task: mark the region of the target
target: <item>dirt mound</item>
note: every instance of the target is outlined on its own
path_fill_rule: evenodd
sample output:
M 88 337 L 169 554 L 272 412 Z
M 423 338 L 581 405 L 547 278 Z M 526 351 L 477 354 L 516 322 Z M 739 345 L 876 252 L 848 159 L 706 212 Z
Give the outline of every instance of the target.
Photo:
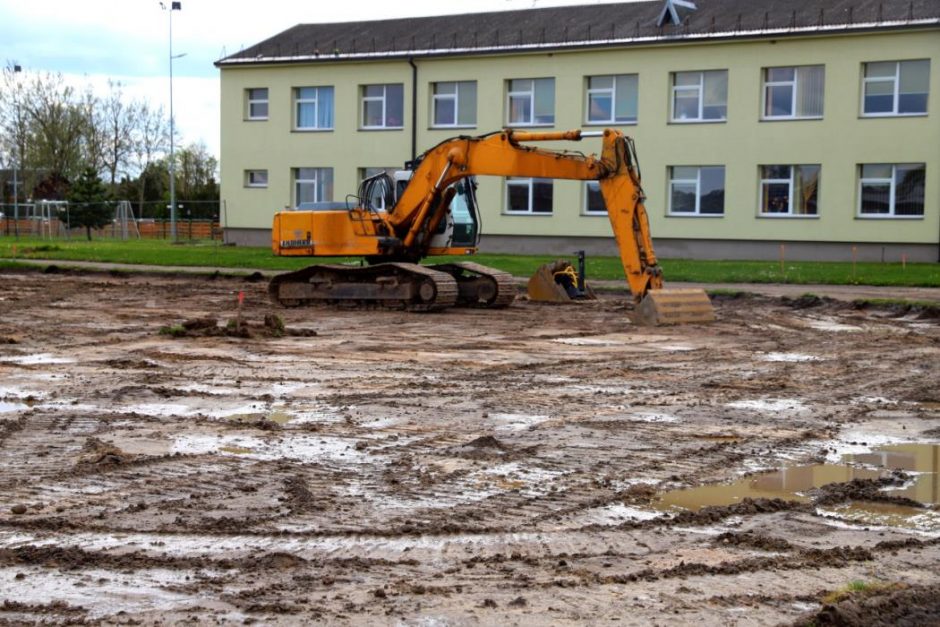
M 827 297 L 822 297 L 808 293 L 796 298 L 786 297 L 781 298 L 782 302 L 794 309 L 803 309 L 823 307 L 829 308 L 840 309 L 846 308 L 846 303 Z
M 465 447 L 479 449 L 488 448 L 502 450 L 506 448 L 502 443 L 493 436 L 488 435 L 479 437 L 464 445 Z
M 245 320 L 231 319 L 224 325 L 220 325 L 218 319 L 211 317 L 191 319 L 178 324 L 162 327 L 158 333 L 177 338 L 206 337 L 268 338 L 275 338 L 287 336 L 310 337 L 317 336 L 317 331 L 309 329 L 290 329 L 286 328 L 281 318 L 275 314 L 266 314 L 261 324 L 255 323 Z
M 855 479 L 849 482 L 828 484 L 809 492 L 816 505 L 832 505 L 844 503 L 850 501 L 861 501 L 890 503 L 896 505 L 923 508 L 924 504 L 908 498 L 892 495 L 883 491 L 885 488 L 900 487 L 910 478 L 905 474 L 900 472 L 896 472 L 890 476 L 877 479 Z
M 729 532 L 723 533 L 715 538 L 714 543 L 718 545 L 736 546 L 767 551 L 790 551 L 794 546 L 786 540 L 751 531 L 737 533 L 735 532 Z
M 78 466 L 116 466 L 125 464 L 134 457 L 111 444 L 90 436 L 86 441 L 82 450 L 82 453 L 77 462 Z
M 886 587 L 869 589 L 850 594 L 847 598 L 834 603 L 825 604 L 822 609 L 812 615 L 803 617 L 793 624 L 800 627 L 812 625 L 820 627 L 827 626 L 910 627 L 940 624 L 940 584 L 928 586 L 914 586 L 906 588 Z

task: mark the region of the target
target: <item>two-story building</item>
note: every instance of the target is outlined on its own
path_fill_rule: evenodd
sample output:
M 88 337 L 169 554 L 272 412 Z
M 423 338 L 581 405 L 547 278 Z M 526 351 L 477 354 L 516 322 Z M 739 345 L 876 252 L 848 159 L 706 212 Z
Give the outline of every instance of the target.
M 775 258 L 784 243 L 788 259 L 868 259 L 937 261 L 940 256 L 940 117 L 936 95 L 940 85 L 940 4 L 934 0 L 656 0 L 348 23 L 301 24 L 220 61 L 222 105 L 221 191 L 227 241 L 267 246 L 273 212 L 309 200 L 342 201 L 356 192 L 360 179 L 382 169 L 393 169 L 449 136 L 483 134 L 505 127 L 565 130 L 615 127 L 636 138 L 653 235 L 660 257 Z M 569 254 L 575 248 L 615 255 L 611 230 L 595 183 L 533 179 L 480 179 L 484 251 Z M 600 142 L 585 139 L 580 145 L 549 145 L 595 153 Z

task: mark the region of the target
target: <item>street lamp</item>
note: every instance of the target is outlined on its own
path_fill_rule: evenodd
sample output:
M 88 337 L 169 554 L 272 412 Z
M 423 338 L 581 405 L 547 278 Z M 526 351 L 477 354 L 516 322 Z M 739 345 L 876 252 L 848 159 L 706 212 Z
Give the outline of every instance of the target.
M 177 239 L 176 210 L 175 179 L 174 134 L 173 89 L 173 60 L 186 55 L 184 54 L 173 56 L 172 39 L 172 19 L 173 11 L 177 11 L 181 10 L 181 1 L 172 1 L 168 12 L 169 18 L 169 75 L 170 97 L 170 166 L 169 170 L 170 178 L 170 201 L 171 237 L 174 243 Z M 166 9 L 166 5 L 160 1 L 161 8 Z
M 21 65 L 13 64 L 14 80 L 14 93 L 13 91 L 15 124 L 14 133 L 13 185 L 14 205 L 14 235 L 18 238 L 19 205 L 18 204 L 18 169 L 19 161 L 23 158 L 19 149 L 19 143 L 21 139 L 20 118 L 19 114 L 18 99 L 17 99 L 19 87 L 16 75 L 22 71 Z

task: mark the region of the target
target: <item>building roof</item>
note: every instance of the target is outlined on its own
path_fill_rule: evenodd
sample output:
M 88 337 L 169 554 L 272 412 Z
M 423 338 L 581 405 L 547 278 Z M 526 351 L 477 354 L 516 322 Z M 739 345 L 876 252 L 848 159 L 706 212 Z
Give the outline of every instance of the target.
M 782 37 L 787 36 L 940 27 L 940 3 L 936 0 L 694 0 L 695 9 L 682 8 L 679 25 L 668 19 L 660 26 L 666 0 L 647 1 L 572 6 L 356 22 L 300 24 L 217 62 L 219 67 L 266 63 L 285 63 L 488 54 L 652 44 L 702 40 Z

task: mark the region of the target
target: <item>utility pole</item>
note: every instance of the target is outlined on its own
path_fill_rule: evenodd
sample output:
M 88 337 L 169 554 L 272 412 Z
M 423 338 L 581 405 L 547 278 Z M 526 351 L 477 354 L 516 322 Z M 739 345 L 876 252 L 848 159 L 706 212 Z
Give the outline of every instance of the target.
M 21 139 L 20 118 L 19 111 L 18 98 L 19 84 L 16 75 L 22 71 L 21 65 L 13 64 L 14 82 L 14 114 L 15 118 L 14 139 L 13 180 L 14 210 L 14 233 L 16 238 L 18 238 L 19 207 L 18 200 L 18 186 L 19 188 L 18 175 L 19 163 L 22 158 L 22 151 L 19 146 Z
M 170 234 L 173 241 L 177 241 L 175 178 L 176 171 L 174 146 L 175 140 L 173 101 L 173 60 L 185 55 L 173 56 L 172 37 L 172 19 L 173 11 L 181 11 L 181 1 L 172 1 L 168 12 L 169 18 L 169 62 L 170 118 L 170 162 L 169 166 L 170 186 L 170 217 L 171 223 Z M 165 5 L 161 2 L 161 7 L 166 9 Z

